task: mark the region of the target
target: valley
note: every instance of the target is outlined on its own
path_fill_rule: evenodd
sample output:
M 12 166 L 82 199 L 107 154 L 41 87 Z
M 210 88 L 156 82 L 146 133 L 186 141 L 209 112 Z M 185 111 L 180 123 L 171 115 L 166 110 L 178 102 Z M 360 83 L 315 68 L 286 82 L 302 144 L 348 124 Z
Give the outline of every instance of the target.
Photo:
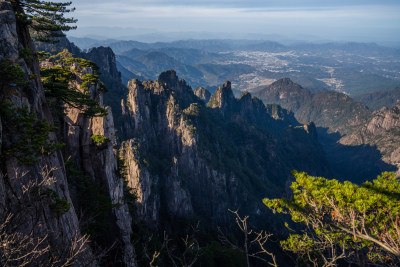
M 231 80 L 233 90 L 237 96 L 243 91 L 254 91 L 281 78 L 288 77 L 313 92 L 327 90 L 341 92 L 353 96 L 384 90 L 392 89 L 400 84 L 400 50 L 383 47 L 373 44 L 351 43 L 330 43 L 314 44 L 300 43 L 287 46 L 274 42 L 227 40 L 199 40 L 177 41 L 169 43 L 145 43 L 113 40 L 105 41 L 88 40 L 76 38 L 71 38 L 80 48 L 90 49 L 91 45 L 101 45 L 110 46 L 117 55 L 118 62 L 125 68 L 137 75 L 141 75 L 145 79 L 154 79 L 160 72 L 151 60 L 164 60 L 163 70 L 174 69 L 195 87 L 206 86 L 212 91 L 220 84 L 227 80 Z
M 5 266 L 175 267 L 342 266 L 400 266 L 400 50 L 369 43 L 345 42 L 279 42 L 263 40 L 229 39 L 195 39 L 150 43 L 114 39 L 68 38 L 62 32 L 72 30 L 77 20 L 63 16 L 73 11 L 72 2 L 59 3 L 37 0 L 0 0 L 0 263 Z

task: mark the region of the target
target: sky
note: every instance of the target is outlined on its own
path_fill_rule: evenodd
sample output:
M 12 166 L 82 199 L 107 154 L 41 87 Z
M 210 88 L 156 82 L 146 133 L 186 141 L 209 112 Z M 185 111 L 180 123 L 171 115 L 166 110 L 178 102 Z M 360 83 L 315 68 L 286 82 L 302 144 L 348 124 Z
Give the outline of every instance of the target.
M 279 0 L 179 0 L 72 0 L 72 6 L 77 7 L 72 16 L 78 19 L 77 30 L 68 34 L 72 36 L 89 36 L 101 38 L 121 38 L 130 39 L 148 34 L 164 36 L 174 32 L 171 36 L 187 36 L 191 38 L 198 36 L 216 36 L 237 38 L 247 35 L 265 37 L 276 35 L 294 39 L 336 40 L 382 42 L 400 42 L 400 0 Z

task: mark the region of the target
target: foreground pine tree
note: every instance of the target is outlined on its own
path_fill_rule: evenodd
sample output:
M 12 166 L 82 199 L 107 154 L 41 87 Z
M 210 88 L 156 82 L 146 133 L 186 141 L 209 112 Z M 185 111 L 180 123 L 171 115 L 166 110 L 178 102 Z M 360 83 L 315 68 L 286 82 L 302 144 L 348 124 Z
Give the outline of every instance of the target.
M 289 199 L 263 199 L 264 204 L 275 212 L 290 214 L 293 221 L 305 224 L 307 228 L 300 234 L 291 234 L 287 240 L 281 242 L 282 247 L 297 254 L 300 261 L 311 262 L 316 266 L 335 266 L 341 261 L 346 261 L 363 266 L 376 263 L 397 265 L 400 261 L 400 182 L 393 173 L 386 172 L 371 182 L 366 182 L 360 185 L 349 182 L 342 183 L 336 180 L 330 180 L 323 178 L 310 176 L 305 173 L 293 172 L 296 179 L 292 184 L 293 197 Z

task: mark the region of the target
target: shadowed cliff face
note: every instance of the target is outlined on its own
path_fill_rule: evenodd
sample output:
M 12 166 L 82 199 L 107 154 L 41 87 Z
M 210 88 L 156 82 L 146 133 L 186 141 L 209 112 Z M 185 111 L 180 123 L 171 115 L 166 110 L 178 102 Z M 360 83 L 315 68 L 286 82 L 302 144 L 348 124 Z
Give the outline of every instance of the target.
M 358 145 L 369 144 L 378 148 L 382 155 L 383 161 L 394 166 L 397 166 L 397 175 L 400 176 L 400 106 L 396 106 L 390 109 L 386 108 L 374 112 L 366 123 L 350 134 L 341 138 L 340 143 L 347 145 Z M 390 170 L 395 171 L 395 167 Z
M 33 233 L 34 238 L 46 238 L 44 245 L 50 245 L 52 248 L 50 257 L 60 257 L 65 249 L 69 250 L 74 237 L 81 238 L 77 217 L 73 205 L 62 211 L 54 209 L 54 203 L 72 203 L 66 177 L 63 158 L 60 152 L 48 153 L 41 153 L 40 149 L 31 152 L 29 148 L 37 148 L 33 138 L 44 138 L 48 144 L 57 143 L 58 141 L 54 133 L 45 131 L 42 136 L 38 136 L 38 129 L 44 129 L 39 126 L 39 121 L 45 122 L 40 125 L 53 125 L 53 119 L 46 102 L 42 85 L 40 81 L 38 60 L 35 56 L 23 59 L 20 55 L 23 50 L 29 49 L 30 53 L 34 53 L 35 49 L 26 26 L 19 25 L 14 15 L 14 11 L 7 2 L 0 1 L 0 59 L 3 64 L 16 68 L 9 74 L 14 76 L 19 70 L 23 72 L 16 79 L 21 81 L 17 84 L 11 79 L 2 78 L 0 82 L 0 101 L 2 105 L 0 116 L 1 161 L 0 168 L 0 214 L 2 223 L 8 214 L 13 214 L 11 225 L 16 227 L 15 231 L 25 234 Z M 78 264 L 95 264 L 90 248 L 85 245 L 86 249 L 77 259 Z M 49 199 L 39 194 L 37 190 L 49 191 L 53 197 Z M 24 158 L 34 160 L 29 164 L 23 164 L 17 155 L 22 154 Z M 20 124 L 19 121 L 29 117 L 28 124 Z M 27 132 L 29 126 L 35 127 L 35 132 Z M 18 125 L 19 131 L 14 130 Z
M 93 231 L 94 226 L 90 226 L 91 220 L 102 221 L 108 225 L 107 229 L 100 231 L 96 234 L 102 236 L 91 236 L 105 248 L 111 248 L 114 242 L 118 243 L 110 254 L 121 259 L 128 266 L 136 266 L 134 249 L 130 239 L 132 232 L 131 222 L 132 218 L 125 200 L 123 183 L 123 179 L 119 175 L 117 163 L 116 152 L 113 147 L 116 142 L 115 133 L 112 111 L 110 107 L 106 107 L 108 115 L 104 117 L 88 117 L 82 110 L 72 107 L 66 105 L 64 111 L 63 125 L 62 129 L 65 143 L 65 157 L 69 159 L 72 163 L 73 169 L 81 171 L 88 177 L 90 186 L 97 186 L 102 190 L 98 193 L 109 198 L 111 202 L 111 206 L 107 212 L 107 219 L 102 218 L 94 212 L 86 209 L 88 209 L 88 203 L 84 203 L 85 197 L 79 194 L 79 190 L 83 190 L 79 187 L 79 177 L 70 171 L 67 172 L 70 186 L 75 192 L 73 200 L 78 210 L 81 227 L 86 230 Z M 77 76 L 74 82 L 77 90 L 85 93 L 89 93 L 103 108 L 103 93 L 97 84 L 92 85 L 86 92 L 81 88 L 81 79 L 84 74 L 94 74 L 93 69 L 89 68 L 85 68 L 79 72 L 76 68 L 75 72 Z M 94 138 L 96 136 L 106 139 L 105 143 L 96 142 Z M 100 209 L 106 207 L 98 207 L 93 205 L 89 207 L 94 207 Z M 96 201 L 95 198 L 90 201 Z
M 128 175 L 128 185 L 136 190 L 138 197 L 138 210 L 141 218 L 154 224 L 167 224 L 173 218 L 199 218 L 211 223 L 228 224 L 227 209 L 242 207 L 247 214 L 259 214 L 263 208 L 260 201 L 261 197 L 282 195 L 285 191 L 285 186 L 293 169 L 304 170 L 314 173 L 330 174 L 324 155 L 318 143 L 315 127 L 312 123 L 307 126 L 300 125 L 289 112 L 283 112 L 278 108 L 267 108 L 258 100 L 245 93 L 239 100 L 234 98 L 229 81 L 219 88 L 206 106 L 193 92 L 184 80 L 179 80 L 174 71 L 169 71 L 161 74 L 156 82 L 133 80 L 128 83 L 129 92 L 127 98 L 122 104 L 125 140 L 120 151 L 120 157 L 124 159 Z
M 97 239 L 101 247 L 107 249 L 112 248 L 111 254 L 127 266 L 137 266 L 133 246 L 130 239 L 131 233 L 131 217 L 124 199 L 123 180 L 118 174 L 116 155 L 113 146 L 115 142 L 115 131 L 111 109 L 107 107 L 108 115 L 104 117 L 89 117 L 83 110 L 72 107 L 57 100 L 57 95 L 46 98 L 40 77 L 38 60 L 26 26 L 19 25 L 14 16 L 14 10 L 2 0 L 0 4 L 0 56 L 1 66 L 0 97 L 0 153 L 0 216 L 2 223 L 9 214 L 13 214 L 10 224 L 14 227 L 13 232 L 19 232 L 23 235 L 31 234 L 33 238 L 44 238 L 43 246 L 49 245 L 50 251 L 35 261 L 38 266 L 43 260 L 45 266 L 58 259 L 62 265 L 65 257 L 80 250 L 77 257 L 70 262 L 80 266 L 95 266 L 102 264 L 97 254 L 88 243 L 83 244 L 83 232 L 89 232 L 87 225 L 92 220 L 98 220 L 97 216 L 89 219 L 84 213 L 88 213 L 87 207 L 96 203 L 83 203 L 82 194 L 78 185 L 85 182 L 87 192 L 95 192 L 89 188 L 101 188 L 97 192 L 111 201 L 106 222 L 110 224 L 110 234 Z M 89 96 L 103 106 L 103 93 L 99 84 L 92 85 L 85 89 L 81 88 L 84 75 L 97 75 L 91 67 L 80 67 L 75 63 L 71 67 L 72 80 L 69 85 L 78 91 Z M 41 62 L 43 68 L 61 67 L 50 61 Z M 94 141 L 93 136 L 103 137 L 107 142 L 101 145 Z M 108 66 L 112 71 L 112 56 Z M 62 141 L 65 145 L 62 150 L 60 145 Z M 77 247 L 72 249 L 75 239 Z M 53 126 L 56 121 L 58 129 Z M 28 50 L 28 56 L 23 56 Z
M 313 93 L 292 82 L 288 77 L 275 82 L 269 86 L 255 93 L 265 104 L 278 104 L 294 113 L 297 119 L 302 122 L 313 121 L 317 126 L 324 127 L 328 127 L 331 132 L 339 131 L 343 134 L 347 133 L 353 128 L 365 123 L 372 112 L 364 105 L 355 101 L 345 94 L 329 91 L 325 91 Z
M 286 78 L 278 81 L 256 93 L 265 103 L 275 103 L 294 112 L 296 118 L 300 121 L 313 121 L 319 127 L 320 139 L 334 172 L 334 177 L 341 179 L 347 179 L 360 182 L 366 179 L 371 179 L 383 171 L 392 171 L 397 169 L 398 163 L 398 140 L 399 134 L 397 130 L 395 108 L 391 111 L 385 110 L 372 112 L 365 105 L 354 100 L 345 94 L 334 92 L 324 92 L 312 93 Z M 369 98 L 377 98 L 376 101 L 387 101 L 380 98 L 381 94 L 371 94 Z
M 90 60 L 98 65 L 100 73 L 101 73 L 100 78 L 104 83 L 108 90 L 104 99 L 104 104 L 111 107 L 113 111 L 113 115 L 115 127 L 120 132 L 121 124 L 121 101 L 128 91 L 126 87 L 121 81 L 121 73 L 117 69 L 116 60 L 115 55 L 111 48 L 107 47 L 96 47 L 98 48 L 93 48 L 86 53 L 81 53 L 81 56 L 86 59 Z

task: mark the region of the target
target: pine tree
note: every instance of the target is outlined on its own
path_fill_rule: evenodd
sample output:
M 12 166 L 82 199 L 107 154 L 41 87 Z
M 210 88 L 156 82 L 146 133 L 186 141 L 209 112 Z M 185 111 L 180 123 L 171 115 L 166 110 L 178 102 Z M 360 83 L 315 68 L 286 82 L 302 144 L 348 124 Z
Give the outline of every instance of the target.
M 46 42 L 56 42 L 58 37 L 62 37 L 66 35 L 62 32 L 77 28 L 68 24 L 74 24 L 77 20 L 73 18 L 66 18 L 64 15 L 75 10 L 74 8 L 69 8 L 72 2 L 56 2 L 36 0 L 8 0 L 14 8 L 18 22 L 28 25 L 31 32 L 31 36 L 37 41 Z
M 361 266 L 371 265 L 400 266 L 400 180 L 396 178 L 394 173 L 385 172 L 375 180 L 358 185 L 347 181 L 342 183 L 336 180 L 331 180 L 320 177 L 313 177 L 303 173 L 294 172 L 295 180 L 292 184 L 293 196 L 289 199 L 263 199 L 264 204 L 275 212 L 290 214 L 294 222 L 302 223 L 307 227 L 300 233 L 292 233 L 287 240 L 281 242 L 282 247 L 286 250 L 296 253 L 299 257 L 299 262 L 303 261 L 306 265 L 311 263 L 315 266 L 335 266 L 344 261 Z

